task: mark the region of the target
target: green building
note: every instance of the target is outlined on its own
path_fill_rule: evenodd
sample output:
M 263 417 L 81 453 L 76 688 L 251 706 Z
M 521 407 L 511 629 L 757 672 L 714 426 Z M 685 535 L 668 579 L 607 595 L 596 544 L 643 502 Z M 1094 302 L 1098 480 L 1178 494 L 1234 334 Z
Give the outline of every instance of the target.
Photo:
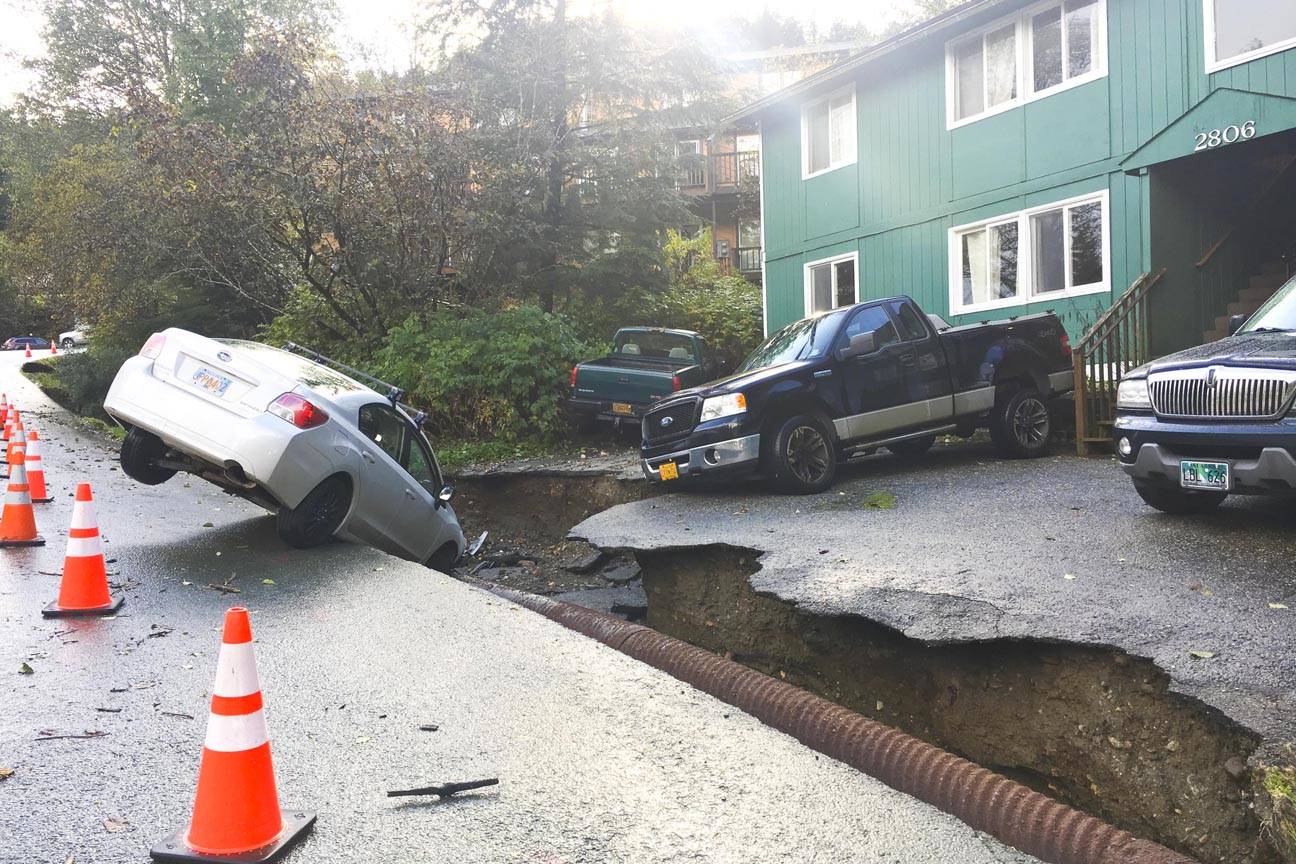
M 1010 0 L 973 0 L 754 104 L 729 119 L 760 124 L 763 277 L 767 332 L 816 311 L 885 295 L 908 293 L 929 310 L 959 323 L 1051 310 L 1062 316 L 1073 338 L 1085 332 L 1143 273 L 1166 272 L 1148 291 L 1147 339 L 1154 355 L 1221 336 L 1229 313 L 1255 309 L 1296 259 L 1296 0 L 1069 0 L 1027 4 Z

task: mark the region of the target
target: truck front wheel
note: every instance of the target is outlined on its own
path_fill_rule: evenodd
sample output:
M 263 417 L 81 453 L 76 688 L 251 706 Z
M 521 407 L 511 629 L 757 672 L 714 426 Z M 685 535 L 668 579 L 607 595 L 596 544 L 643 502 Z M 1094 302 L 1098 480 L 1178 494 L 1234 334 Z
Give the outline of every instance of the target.
M 1162 512 L 1172 515 L 1196 515 L 1212 511 L 1226 499 L 1228 493 L 1205 491 L 1190 491 L 1172 487 L 1155 485 L 1136 481 L 1134 485 L 1139 495 L 1146 504 Z
M 836 447 L 832 434 L 824 421 L 812 415 L 795 415 L 775 425 L 771 436 L 767 436 L 766 449 L 763 461 L 766 475 L 773 488 L 781 492 L 793 494 L 808 494 L 824 491 L 832 485 L 837 467 Z
M 991 413 L 990 430 L 992 441 L 1001 453 L 1008 456 L 1031 458 L 1042 455 L 1049 444 L 1051 433 L 1051 419 L 1049 409 L 1043 398 L 1034 389 L 1020 389 L 1006 395 L 1001 395 Z

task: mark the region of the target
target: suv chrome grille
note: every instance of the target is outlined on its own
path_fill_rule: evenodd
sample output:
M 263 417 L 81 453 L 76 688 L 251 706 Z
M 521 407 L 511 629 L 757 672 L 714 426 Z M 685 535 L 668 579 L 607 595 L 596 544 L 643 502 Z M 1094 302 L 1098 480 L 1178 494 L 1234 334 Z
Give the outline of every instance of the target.
M 645 414 L 642 423 L 642 434 L 644 441 L 648 443 L 680 437 L 690 432 L 694 428 L 698 399 L 683 399 L 652 409 Z
M 1183 418 L 1277 419 L 1286 411 L 1296 390 L 1296 373 L 1255 369 L 1237 369 L 1225 367 L 1206 368 L 1155 374 L 1149 377 L 1149 391 L 1154 411 L 1161 417 Z

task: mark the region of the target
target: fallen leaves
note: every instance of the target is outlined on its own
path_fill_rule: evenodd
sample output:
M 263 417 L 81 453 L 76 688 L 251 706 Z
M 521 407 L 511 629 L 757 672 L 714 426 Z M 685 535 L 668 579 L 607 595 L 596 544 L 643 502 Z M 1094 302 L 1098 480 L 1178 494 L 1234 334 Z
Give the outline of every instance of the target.
M 0 782 L 7 779 L 15 774 L 15 770 L 9 766 L 0 765 Z
M 1192 657 L 1196 659 L 1211 659 L 1216 656 L 1214 652 L 1205 650 L 1191 650 L 1187 653 Z
M 30 675 L 34 674 L 34 670 L 27 662 L 21 662 L 19 669 L 19 674 L 26 675 Z
M 106 831 L 110 833 L 119 833 L 123 832 L 129 827 L 129 823 L 124 820 L 113 818 L 107 818 L 103 820 L 103 825 Z

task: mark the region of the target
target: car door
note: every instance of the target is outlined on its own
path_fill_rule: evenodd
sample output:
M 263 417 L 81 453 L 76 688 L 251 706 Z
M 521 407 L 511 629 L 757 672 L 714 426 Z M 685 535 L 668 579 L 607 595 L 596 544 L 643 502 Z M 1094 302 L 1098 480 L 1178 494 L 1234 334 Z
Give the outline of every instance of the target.
M 836 373 L 840 378 L 841 401 L 845 408 L 845 416 L 834 421 L 838 436 L 843 440 L 882 438 L 904 425 L 903 414 L 908 398 L 905 376 L 906 369 L 901 354 L 913 358 L 912 346 L 902 345 L 895 324 L 882 303 L 859 307 L 850 313 L 833 347 L 834 352 L 848 346 L 853 336 L 870 332 L 875 335 L 875 351 L 849 358 L 839 364 Z
M 933 425 L 953 418 L 953 389 L 946 356 L 937 335 L 910 300 L 896 299 L 885 303 L 897 327 L 904 350 L 899 351 L 899 358 L 904 369 L 904 385 L 914 425 Z
M 388 402 L 373 402 L 359 408 L 358 427 L 362 434 L 356 445 L 362 460 L 362 469 L 357 484 L 355 513 L 349 527 L 365 541 L 393 554 L 411 555 L 402 541 L 401 509 L 407 505 L 406 490 L 410 481 L 400 463 L 406 447 L 407 422 Z
M 402 506 L 398 513 L 395 531 L 399 540 L 416 560 L 425 561 L 455 534 L 449 523 L 450 509 L 438 503 L 438 496 L 445 484 L 436 461 L 421 434 L 408 422 L 405 457 L 402 461 L 407 481 L 402 493 Z

